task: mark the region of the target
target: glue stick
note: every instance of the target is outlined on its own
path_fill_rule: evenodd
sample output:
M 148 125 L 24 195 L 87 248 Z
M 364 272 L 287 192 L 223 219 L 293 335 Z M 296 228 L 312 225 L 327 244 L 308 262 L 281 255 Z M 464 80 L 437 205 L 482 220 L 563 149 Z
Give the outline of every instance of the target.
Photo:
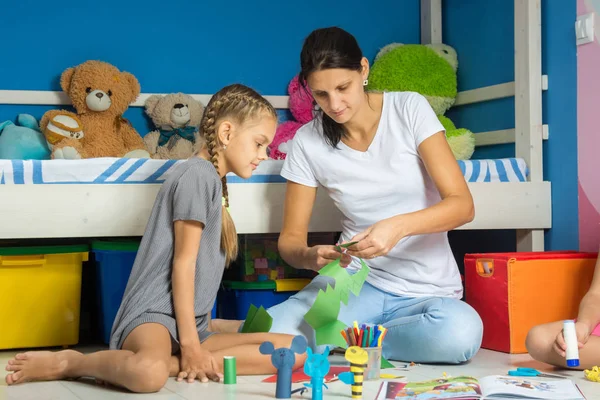
M 236 358 L 233 356 L 224 356 L 224 384 L 228 385 L 229 384 L 236 384 L 237 380 L 236 362 Z
M 566 361 L 568 367 L 579 367 L 578 339 L 577 338 L 574 321 L 572 320 L 565 320 L 563 324 L 563 334 L 567 348 L 566 351 Z

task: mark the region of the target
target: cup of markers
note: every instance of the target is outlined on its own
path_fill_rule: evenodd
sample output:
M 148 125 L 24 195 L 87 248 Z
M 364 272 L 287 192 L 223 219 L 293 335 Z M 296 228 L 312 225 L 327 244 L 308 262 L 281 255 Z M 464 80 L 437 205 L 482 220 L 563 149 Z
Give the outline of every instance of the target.
M 364 371 L 364 380 L 374 380 L 379 379 L 381 367 L 382 349 L 382 342 L 387 333 L 387 329 L 380 325 L 372 325 L 364 324 L 358 325 L 357 321 L 354 321 L 353 327 L 350 327 L 340 332 L 349 346 L 357 346 L 362 348 L 368 353 L 368 359 L 366 367 Z

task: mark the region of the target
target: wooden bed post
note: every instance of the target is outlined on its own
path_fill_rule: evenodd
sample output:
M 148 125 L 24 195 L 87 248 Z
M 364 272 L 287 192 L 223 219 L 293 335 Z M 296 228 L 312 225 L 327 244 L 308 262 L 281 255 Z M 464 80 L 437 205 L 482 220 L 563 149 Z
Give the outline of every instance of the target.
M 525 160 L 529 169 L 529 182 L 543 182 L 542 137 L 543 130 L 542 123 L 542 79 L 541 56 L 541 0 L 514 0 L 514 11 L 515 87 L 515 134 L 516 156 Z M 544 230 L 517 230 L 517 251 L 544 251 Z
M 441 0 L 421 0 L 421 44 L 433 44 L 442 43 L 442 23 Z

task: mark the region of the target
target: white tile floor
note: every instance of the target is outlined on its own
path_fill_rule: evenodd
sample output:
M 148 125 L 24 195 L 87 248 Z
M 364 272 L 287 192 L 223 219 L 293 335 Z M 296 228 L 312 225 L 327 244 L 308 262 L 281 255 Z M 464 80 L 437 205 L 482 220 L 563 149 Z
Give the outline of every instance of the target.
M 256 399 L 274 399 L 275 384 L 260 383 L 263 377 L 238 377 L 236 386 L 213 383 L 178 383 L 171 379 L 159 393 L 144 395 L 132 394 L 97 386 L 87 381 L 81 381 L 32 383 L 7 387 L 4 380 L 5 373 L 4 368 L 8 359 L 14 356 L 15 352 L 0 352 L 0 364 L 2 372 L 0 376 L 0 400 L 27 400 L 31 399 L 40 400 L 61 399 L 59 400 L 142 399 L 180 400 L 184 399 L 195 400 L 202 398 L 211 400 Z M 445 372 L 451 376 L 468 375 L 479 378 L 487 375 L 502 374 L 515 367 L 530 367 L 548 372 L 552 372 L 569 376 L 580 388 L 588 400 L 600 400 L 600 383 L 587 382 L 582 372 L 572 371 L 559 371 L 533 360 L 527 355 L 511 355 L 485 350 L 481 350 L 471 362 L 460 366 L 442 366 L 420 365 L 413 367 L 408 371 L 387 370 L 384 372 L 405 376 L 408 381 L 417 381 L 440 377 Z M 324 398 L 350 398 L 350 388 L 339 381 L 328 385 L 329 389 L 324 391 Z M 363 396 L 365 400 L 374 399 L 381 381 L 365 382 Z M 302 396 L 297 394 L 292 397 L 310 399 L 310 391 Z M 344 361 L 338 356 L 333 356 L 332 363 Z M 90 349 L 80 349 L 85 352 Z

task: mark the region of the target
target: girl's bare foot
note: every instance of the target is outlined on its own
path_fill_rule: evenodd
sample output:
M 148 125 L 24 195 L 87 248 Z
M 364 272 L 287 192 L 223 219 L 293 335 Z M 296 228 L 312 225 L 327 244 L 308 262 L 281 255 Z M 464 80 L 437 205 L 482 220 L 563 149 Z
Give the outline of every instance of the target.
M 76 351 L 70 350 L 66 350 L 58 352 L 41 351 L 21 353 L 16 355 L 14 359 L 9 360 L 6 370 L 12 372 L 6 376 L 6 384 L 11 385 L 33 381 L 38 381 L 61 380 L 66 378 L 70 378 L 69 373 L 70 369 L 77 360 L 82 354 Z

